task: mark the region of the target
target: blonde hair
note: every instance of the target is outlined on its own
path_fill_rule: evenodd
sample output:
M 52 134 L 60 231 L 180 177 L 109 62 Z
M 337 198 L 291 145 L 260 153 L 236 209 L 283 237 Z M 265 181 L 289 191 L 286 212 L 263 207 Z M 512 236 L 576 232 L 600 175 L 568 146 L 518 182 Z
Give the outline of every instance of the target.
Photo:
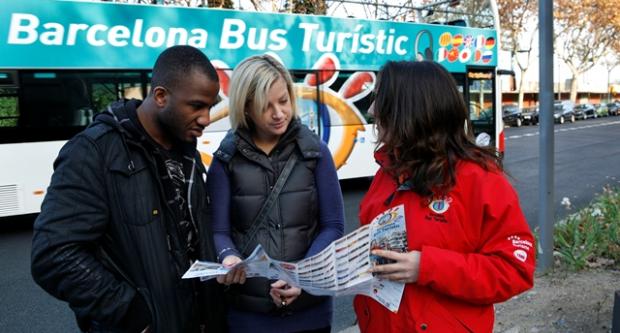
M 267 55 L 262 55 L 258 56 L 252 56 L 245 59 L 234 69 L 229 86 L 229 117 L 232 129 L 236 130 L 239 128 L 249 128 L 248 118 L 244 112 L 253 112 L 259 116 L 267 110 L 267 98 L 268 92 L 274 82 L 281 78 L 285 81 L 289 95 L 292 110 L 291 117 L 293 118 L 297 117 L 297 108 L 292 80 L 289 73 L 280 62 L 271 56 Z

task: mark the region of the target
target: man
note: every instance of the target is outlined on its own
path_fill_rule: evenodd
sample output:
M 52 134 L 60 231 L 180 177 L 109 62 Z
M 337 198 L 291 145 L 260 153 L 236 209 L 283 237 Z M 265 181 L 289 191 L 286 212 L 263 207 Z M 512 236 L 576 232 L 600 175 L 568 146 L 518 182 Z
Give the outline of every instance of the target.
M 196 140 L 208 124 L 210 107 L 216 104 L 220 87 L 215 69 L 201 51 L 189 46 L 174 46 L 162 52 L 155 64 L 152 75 L 151 90 L 144 102 L 133 100 L 117 102 L 98 115 L 89 127 L 69 141 L 62 149 L 54 165 L 55 170 L 39 216 L 35 222 L 32 253 L 32 273 L 36 282 L 52 295 L 69 303 L 82 330 L 92 332 L 203 332 L 206 320 L 209 331 L 218 331 L 217 320 L 206 318 L 217 314 L 205 301 L 215 301 L 212 285 L 202 285 L 194 280 L 182 280 L 181 276 L 195 259 L 215 261 L 211 232 L 207 218 L 205 172 L 196 149 Z

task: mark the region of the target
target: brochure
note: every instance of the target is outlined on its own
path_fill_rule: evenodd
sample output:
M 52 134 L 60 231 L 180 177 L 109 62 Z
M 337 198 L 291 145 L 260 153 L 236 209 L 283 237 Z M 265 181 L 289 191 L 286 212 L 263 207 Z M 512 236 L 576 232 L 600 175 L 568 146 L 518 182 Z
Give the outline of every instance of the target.
M 333 242 L 318 254 L 295 263 L 280 261 L 270 258 L 259 244 L 245 260 L 232 267 L 228 268 L 218 263 L 196 261 L 183 276 L 183 278 L 200 278 L 206 280 L 226 273 L 233 268 L 243 267 L 248 278 L 260 276 L 277 280 L 283 280 L 292 285 L 300 288 L 313 295 L 326 295 L 335 296 L 351 294 L 363 294 L 373 298 L 393 312 L 398 311 L 405 284 L 378 278 L 369 273 L 369 269 L 375 265 L 386 264 L 389 260 L 371 254 L 371 250 L 382 249 L 403 252 L 408 251 L 404 211 L 403 204 L 389 209 L 375 217 L 370 224 L 363 226 Z

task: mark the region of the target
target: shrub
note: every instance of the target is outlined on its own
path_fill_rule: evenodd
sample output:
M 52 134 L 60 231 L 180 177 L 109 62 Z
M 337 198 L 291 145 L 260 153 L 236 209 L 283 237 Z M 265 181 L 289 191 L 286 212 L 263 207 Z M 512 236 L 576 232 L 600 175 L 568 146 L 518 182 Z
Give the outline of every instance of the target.
M 605 266 L 620 267 L 620 192 L 616 189 L 605 187 L 602 194 L 596 197 L 589 206 L 556 223 L 554 233 L 554 252 L 557 262 L 560 266 L 575 270 Z

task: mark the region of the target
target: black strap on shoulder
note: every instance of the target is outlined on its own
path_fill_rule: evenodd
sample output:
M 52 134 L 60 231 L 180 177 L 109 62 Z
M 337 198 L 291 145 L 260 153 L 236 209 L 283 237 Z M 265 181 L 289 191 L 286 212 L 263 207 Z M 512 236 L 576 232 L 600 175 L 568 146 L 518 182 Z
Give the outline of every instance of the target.
M 280 174 L 273 188 L 253 222 L 251 227 L 245 235 L 245 239 L 243 248 L 240 254 L 244 255 L 250 244 L 255 237 L 258 230 L 265 222 L 269 213 L 283 188 L 297 160 L 297 154 L 293 151 L 288 159 L 284 168 Z

